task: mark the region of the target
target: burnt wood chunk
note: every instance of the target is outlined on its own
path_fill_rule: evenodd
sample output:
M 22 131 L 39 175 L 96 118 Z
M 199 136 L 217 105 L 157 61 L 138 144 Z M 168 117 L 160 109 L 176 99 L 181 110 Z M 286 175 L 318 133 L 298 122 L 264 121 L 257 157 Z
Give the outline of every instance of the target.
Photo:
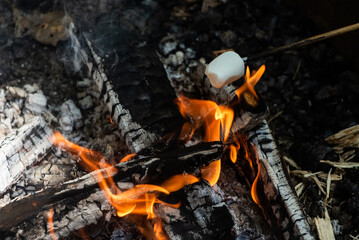
M 311 233 L 307 218 L 303 211 L 295 191 L 290 181 L 285 165 L 281 159 L 275 143 L 266 121 L 263 121 L 263 123 L 253 130 L 248 133 L 248 140 L 256 146 L 261 168 L 261 182 L 258 186 L 257 190 L 262 197 L 260 201 L 264 211 L 271 225 L 273 230 L 277 236 L 281 236 L 285 239 L 315 239 Z
M 51 148 L 52 144 L 49 139 L 53 132 L 41 117 L 36 117 L 27 124 L 0 139 L 0 195 L 4 193 L 12 184 L 18 180 L 25 170 L 33 164 L 41 161 Z
M 179 240 L 184 239 L 197 239 L 201 240 L 216 239 L 235 239 L 234 234 L 232 236 L 232 232 L 234 225 L 234 221 L 231 213 L 228 207 L 214 191 L 207 181 L 202 181 L 185 187 L 183 191 L 185 196 L 180 209 L 182 220 L 173 221 L 165 225 L 164 229 L 168 235 L 170 239 L 174 239 Z
M 193 172 L 201 166 L 210 164 L 212 162 L 218 160 L 221 156 L 223 151 L 223 147 L 222 143 L 216 142 L 207 142 L 196 145 L 149 157 L 145 156 L 138 156 L 134 159 L 126 162 L 120 163 L 114 166 L 117 170 L 116 172 L 106 169 L 97 170 L 87 174 L 79 178 L 45 189 L 40 190 L 30 195 L 15 198 L 4 206 L 0 206 L 0 229 L 7 229 L 32 216 L 41 210 L 48 207 L 52 204 L 57 203 L 63 200 L 92 190 L 98 187 L 98 182 L 102 176 L 107 177 L 112 177 L 118 181 L 126 179 L 130 180 L 135 183 L 145 183 L 158 184 L 174 175 L 185 172 L 189 173 Z M 133 179 L 132 174 L 136 174 L 137 177 Z M 107 175 L 106 172 L 111 172 L 111 176 Z M 135 182 L 136 178 L 140 181 Z
M 153 144 L 162 137 L 171 133 L 177 132 L 182 126 L 183 120 L 174 101 L 176 97 L 175 93 L 170 84 L 163 66 L 152 46 L 141 46 L 137 37 L 134 33 L 129 31 L 117 21 L 110 17 L 103 17 L 98 20 L 98 24 L 94 28 L 93 33 L 85 34 L 86 41 L 89 47 L 96 66 L 93 70 L 93 78 L 102 94 L 111 114 L 112 120 L 118 124 L 122 136 L 132 151 L 137 152 Z M 107 27 L 101 28 L 104 24 Z M 96 40 L 101 38 L 101 42 Z

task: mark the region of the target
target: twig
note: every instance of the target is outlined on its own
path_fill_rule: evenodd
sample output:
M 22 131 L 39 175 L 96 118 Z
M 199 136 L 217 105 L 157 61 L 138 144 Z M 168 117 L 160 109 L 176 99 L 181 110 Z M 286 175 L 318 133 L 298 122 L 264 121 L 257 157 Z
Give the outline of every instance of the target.
M 267 51 L 243 58 L 244 61 L 247 61 L 268 56 L 277 54 L 286 51 L 300 47 L 308 45 L 313 43 L 331 38 L 340 35 L 353 31 L 358 30 L 359 28 L 359 23 L 358 23 L 351 25 L 331 31 L 321 34 L 314 36 L 295 42 L 276 48 Z

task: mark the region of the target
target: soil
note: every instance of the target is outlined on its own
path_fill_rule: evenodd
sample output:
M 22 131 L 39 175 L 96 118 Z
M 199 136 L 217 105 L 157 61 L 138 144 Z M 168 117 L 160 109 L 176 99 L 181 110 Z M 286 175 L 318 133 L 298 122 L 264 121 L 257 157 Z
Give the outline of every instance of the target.
M 184 85 L 182 91 L 189 96 L 198 96 L 198 91 L 191 83 L 190 76 L 195 70 L 201 57 L 208 63 L 214 58 L 213 51 L 224 49 L 234 49 L 243 57 L 252 55 L 273 47 L 279 46 L 320 33 L 312 23 L 300 17 L 300 13 L 281 5 L 280 1 L 248 0 L 237 1 L 231 0 L 216 1 L 212 0 L 204 1 L 218 4 L 202 11 L 203 2 L 198 0 L 174 1 L 149 0 L 141 1 L 110 0 L 104 1 L 41 1 L 16 0 L 14 6 L 29 14 L 35 11 L 46 12 L 54 10 L 65 10 L 79 24 L 92 20 L 97 13 L 118 10 L 123 11 L 123 16 L 134 23 L 136 30 L 140 31 L 148 41 L 157 45 L 174 83 Z M 256 88 L 269 106 L 270 114 L 268 121 L 282 154 L 294 160 L 302 170 L 329 173 L 330 166 L 320 163 L 322 159 L 338 161 L 339 157 L 323 139 L 345 128 L 359 124 L 359 75 L 343 57 L 338 54 L 328 41 L 247 63 L 251 69 L 258 69 L 260 65 L 266 64 L 266 71 Z M 63 43 L 53 46 L 45 45 L 34 40 L 31 36 L 15 37 L 14 33 L 15 23 L 13 19 L 13 11 L 6 1 L 0 1 L 0 88 L 37 83 L 48 98 L 49 111 L 55 116 L 59 116 L 60 106 L 66 99 L 74 99 L 77 105 L 82 96 L 80 92 L 86 92 L 85 88 L 78 87 L 77 82 L 85 76 L 81 72 L 73 73 L 68 65 L 63 63 L 58 57 Z M 310 219 L 323 215 L 322 207 L 325 203 L 335 226 L 337 239 L 348 239 L 359 235 L 359 169 L 331 169 L 335 173 L 341 174 L 344 179 L 333 183 L 329 199 L 324 201 L 325 195 L 321 193 L 316 183 L 311 180 L 305 181 L 305 189 L 300 198 Z M 84 125 L 88 128 L 81 137 L 81 141 L 92 138 L 104 136 L 112 130 L 108 114 L 104 109 L 103 122 L 108 122 L 102 126 L 107 131 L 90 131 L 91 124 Z M 169 62 L 170 55 L 182 50 L 185 54 L 183 63 Z M 82 109 L 83 117 L 90 124 L 92 120 L 91 109 Z M 291 175 L 294 185 L 303 181 L 295 175 Z M 173 42 L 174 47 L 164 52 L 166 42 Z M 356 156 L 351 161 L 359 161 L 359 152 L 356 148 Z M 96 98 L 91 97 L 96 104 L 101 105 Z M 174 76 L 173 72 L 178 72 L 178 77 Z

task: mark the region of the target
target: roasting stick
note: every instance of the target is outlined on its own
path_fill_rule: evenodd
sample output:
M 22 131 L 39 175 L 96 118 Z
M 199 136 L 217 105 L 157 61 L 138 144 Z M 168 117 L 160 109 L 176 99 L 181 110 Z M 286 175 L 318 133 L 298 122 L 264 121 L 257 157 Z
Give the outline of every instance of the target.
M 356 23 L 351 25 L 334 30 L 321 34 L 314 36 L 295 42 L 276 48 L 261 53 L 255 54 L 255 55 L 242 58 L 244 62 L 247 62 L 254 59 L 261 58 L 273 55 L 287 51 L 293 49 L 301 47 L 317 42 L 331 38 L 350 32 L 354 31 L 359 29 L 359 23 Z

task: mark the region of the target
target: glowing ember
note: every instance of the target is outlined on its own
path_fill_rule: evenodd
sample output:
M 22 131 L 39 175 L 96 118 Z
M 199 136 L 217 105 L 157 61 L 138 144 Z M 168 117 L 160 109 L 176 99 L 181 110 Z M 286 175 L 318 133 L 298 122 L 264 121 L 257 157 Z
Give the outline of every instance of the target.
M 54 212 L 53 208 L 51 208 L 48 213 L 48 227 L 51 237 L 53 240 L 57 240 L 57 238 L 54 231 L 53 218 Z

